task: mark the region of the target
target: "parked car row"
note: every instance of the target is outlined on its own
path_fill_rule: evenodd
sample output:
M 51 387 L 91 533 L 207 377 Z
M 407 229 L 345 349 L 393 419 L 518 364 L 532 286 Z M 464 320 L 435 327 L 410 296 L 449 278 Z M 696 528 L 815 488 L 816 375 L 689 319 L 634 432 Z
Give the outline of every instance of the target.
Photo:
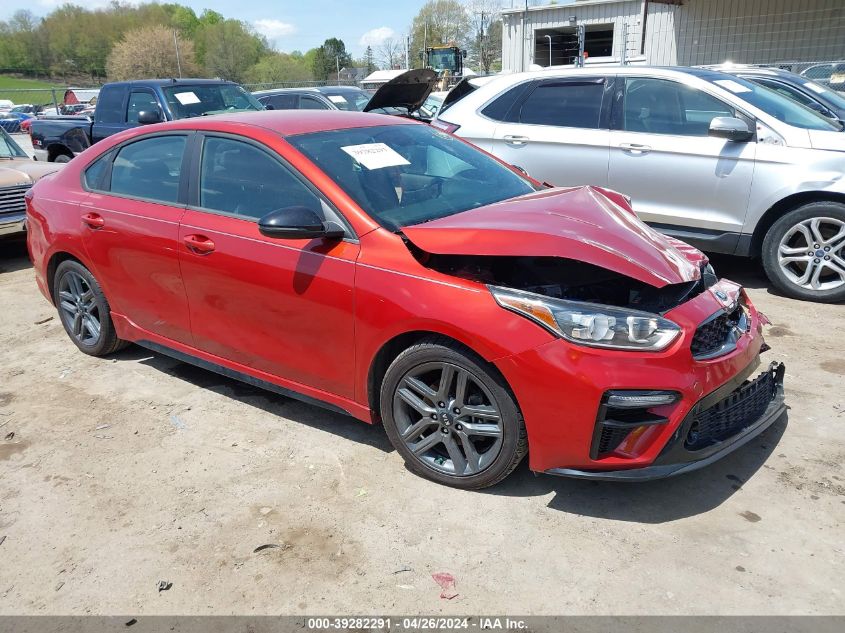
M 845 136 L 842 124 L 764 85 L 777 76 L 747 79 L 743 70 L 730 75 L 712 69 L 623 67 L 582 69 L 506 75 L 473 86 L 473 81 L 449 94 L 433 125 L 464 138 L 555 187 L 589 184 L 608 187 L 631 196 L 636 213 L 652 226 L 710 252 L 760 257 L 771 282 L 787 295 L 803 299 L 832 302 L 845 300 Z

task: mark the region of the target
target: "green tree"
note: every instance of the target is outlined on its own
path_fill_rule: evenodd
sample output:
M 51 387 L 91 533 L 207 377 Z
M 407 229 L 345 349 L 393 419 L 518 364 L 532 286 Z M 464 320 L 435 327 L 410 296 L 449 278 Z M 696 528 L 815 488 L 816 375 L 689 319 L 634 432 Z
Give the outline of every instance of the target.
M 301 53 L 294 52 L 290 54 L 274 52 L 265 56 L 247 71 L 245 81 L 249 83 L 273 83 L 287 81 L 304 81 L 312 79 L 311 69 Z
M 317 49 L 312 62 L 312 72 L 316 80 L 327 80 L 332 75 L 336 75 L 337 69 L 352 65 L 352 59 L 350 55 L 346 50 L 344 42 L 336 37 L 325 40 L 324 44 Z
M 233 81 L 239 82 L 243 80 L 248 70 L 256 64 L 270 50 L 265 40 L 254 33 L 248 25 L 239 21 L 230 19 L 203 27 L 202 34 L 204 45 L 204 65 L 209 74 Z
M 411 42 L 410 59 L 412 67 L 421 67 L 424 63 L 420 58 L 420 54 L 427 47 L 442 45 L 455 45 L 465 48 L 470 38 L 471 29 L 469 15 L 464 6 L 457 0 L 430 0 L 423 5 L 418 13 L 414 18 L 411 27 Z
M 179 55 L 177 60 L 175 33 L 170 27 L 161 25 L 141 27 L 128 32 L 120 42 L 114 46 L 107 60 L 108 78 L 113 81 L 136 79 L 177 77 L 182 76 L 193 76 L 197 70 L 194 59 L 193 46 L 190 40 L 178 39 Z
M 374 53 L 372 47 L 368 45 L 366 49 L 364 60 L 364 66 L 368 75 L 374 71 L 376 67 L 374 59 Z

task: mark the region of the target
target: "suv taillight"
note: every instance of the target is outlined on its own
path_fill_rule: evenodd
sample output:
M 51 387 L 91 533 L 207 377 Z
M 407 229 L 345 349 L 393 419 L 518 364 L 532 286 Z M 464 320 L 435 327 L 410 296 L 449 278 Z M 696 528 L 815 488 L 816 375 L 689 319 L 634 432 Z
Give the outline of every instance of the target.
M 454 124 L 446 122 L 441 120 L 436 119 L 431 122 L 432 126 L 451 134 L 455 133 L 461 126 Z

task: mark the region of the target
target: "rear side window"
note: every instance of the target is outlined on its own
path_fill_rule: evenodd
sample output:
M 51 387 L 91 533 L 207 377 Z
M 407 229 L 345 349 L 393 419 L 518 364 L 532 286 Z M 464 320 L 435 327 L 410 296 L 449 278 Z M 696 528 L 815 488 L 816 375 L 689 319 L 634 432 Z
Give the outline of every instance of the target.
M 548 82 L 540 85 L 530 94 L 521 106 L 519 122 L 523 123 L 563 127 L 599 129 L 602 99 L 604 90 L 604 83 L 594 82 L 589 83 L 573 82 Z
M 117 123 L 123 121 L 123 105 L 125 92 L 122 86 L 117 86 L 102 88 L 99 94 L 95 110 L 95 123 Z
M 251 219 L 259 219 L 271 211 L 290 206 L 305 206 L 321 214 L 322 205 L 318 197 L 284 166 L 268 153 L 251 144 L 227 138 L 211 137 L 205 139 L 203 150 L 200 185 L 200 206 L 205 209 L 223 212 Z
M 510 121 L 508 114 L 514 105 L 523 95 L 530 85 L 530 81 L 509 90 L 494 100 L 481 110 L 482 115 L 497 121 Z
M 117 154 L 112 167 L 110 192 L 117 194 L 165 203 L 177 203 L 182 162 L 186 141 L 185 136 L 161 136 L 141 140 L 122 147 Z

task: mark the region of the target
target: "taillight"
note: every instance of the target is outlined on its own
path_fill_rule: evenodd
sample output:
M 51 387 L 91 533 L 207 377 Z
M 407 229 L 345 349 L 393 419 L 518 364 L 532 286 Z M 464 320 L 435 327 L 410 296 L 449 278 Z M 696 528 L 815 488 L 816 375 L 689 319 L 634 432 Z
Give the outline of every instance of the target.
M 431 122 L 431 125 L 439 129 L 448 133 L 453 134 L 460 128 L 460 125 L 453 124 L 439 119 L 436 119 Z

